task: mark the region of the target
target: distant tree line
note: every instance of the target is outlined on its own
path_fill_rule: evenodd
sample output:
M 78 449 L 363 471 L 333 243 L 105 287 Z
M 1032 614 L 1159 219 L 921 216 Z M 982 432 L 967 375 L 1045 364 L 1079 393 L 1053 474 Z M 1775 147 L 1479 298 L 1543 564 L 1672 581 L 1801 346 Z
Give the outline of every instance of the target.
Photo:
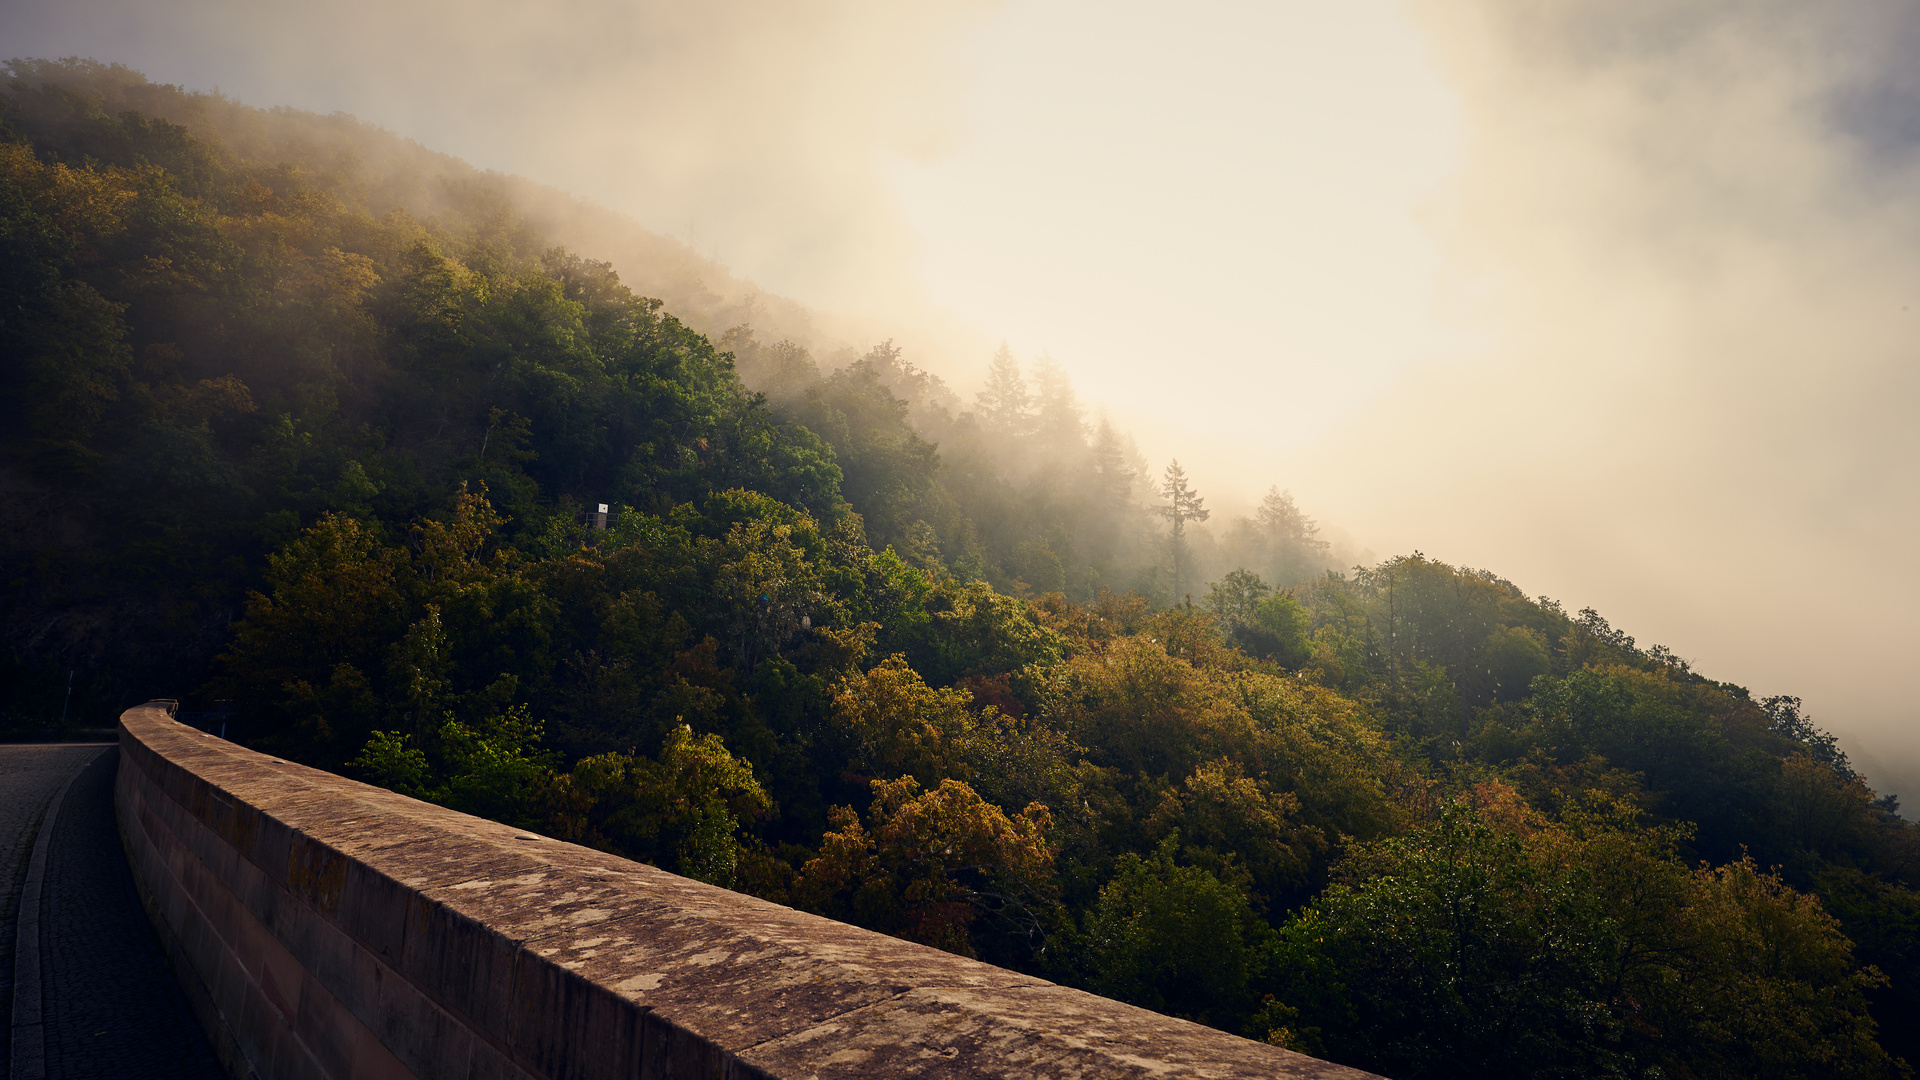
M 914 366 L 890 340 L 828 371 L 808 350 L 789 341 L 764 343 L 744 324 L 722 334 L 718 345 L 732 356 L 743 385 L 764 394 L 774 415 L 820 433 L 835 448 L 847 499 L 860 511 L 875 546 L 892 546 L 917 566 L 987 581 L 1000 591 L 1026 597 L 1055 592 L 1080 602 L 1106 591 L 1137 592 L 1158 606 L 1185 601 L 1221 572 L 1247 567 L 1284 587 L 1304 582 L 1335 566 L 1317 523 L 1299 509 L 1289 493 L 1271 489 L 1252 518 L 1236 519 L 1218 536 L 1188 531 L 1211 516 L 1177 459 L 1156 476 L 1131 438 L 1102 416 L 1090 421 L 1059 362 L 1044 356 L 1032 364 L 1032 389 L 1020 363 L 1003 344 L 988 366 L 984 387 L 969 407 L 939 377 Z

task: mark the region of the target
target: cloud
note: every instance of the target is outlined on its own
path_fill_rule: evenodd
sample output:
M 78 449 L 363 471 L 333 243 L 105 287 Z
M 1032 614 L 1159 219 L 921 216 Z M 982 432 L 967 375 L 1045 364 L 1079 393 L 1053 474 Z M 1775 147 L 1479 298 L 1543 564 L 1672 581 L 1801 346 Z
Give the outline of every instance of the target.
M 1798 693 L 1893 790 L 1920 791 L 1919 666 L 1920 633 L 1906 610 L 1920 583 L 1910 552 L 1920 521 L 1920 424 L 1920 214 L 1915 135 L 1905 108 L 1920 90 L 1906 63 L 1920 26 L 1908 5 L 1667 2 L 1514 4 L 1489 2 L 1414 6 L 1467 118 L 1462 170 L 1439 200 L 1435 218 L 1448 259 L 1448 310 L 1484 347 L 1414 371 L 1313 462 L 1331 514 L 1379 543 L 1487 565 L 1530 587 L 1596 606 L 1628 629 L 1694 657 L 1705 672 L 1768 693 Z

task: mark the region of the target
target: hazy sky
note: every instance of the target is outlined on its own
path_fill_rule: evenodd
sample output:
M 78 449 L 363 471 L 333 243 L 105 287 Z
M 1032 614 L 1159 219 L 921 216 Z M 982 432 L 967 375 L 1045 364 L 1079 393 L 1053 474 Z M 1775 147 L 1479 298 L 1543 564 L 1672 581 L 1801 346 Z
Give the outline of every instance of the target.
M 263 2 L 259 0 L 12 0 L 0 10 L 0 55 L 87 55 L 258 104 L 347 111 L 453 154 L 580 192 L 708 249 L 766 288 L 830 309 L 929 325 L 956 314 L 1027 355 L 1046 349 L 1067 363 L 1085 393 L 1137 428 L 1153 457 L 1177 453 L 1220 505 L 1277 482 L 1378 553 L 1410 551 L 1497 570 L 1531 592 L 1598 609 L 1644 643 L 1664 643 L 1712 676 L 1803 698 L 1880 785 L 1920 802 L 1920 630 L 1907 610 L 1920 595 L 1920 362 L 1920 8 L 1898 0 L 1667 0 L 1238 2 L 722 0 Z

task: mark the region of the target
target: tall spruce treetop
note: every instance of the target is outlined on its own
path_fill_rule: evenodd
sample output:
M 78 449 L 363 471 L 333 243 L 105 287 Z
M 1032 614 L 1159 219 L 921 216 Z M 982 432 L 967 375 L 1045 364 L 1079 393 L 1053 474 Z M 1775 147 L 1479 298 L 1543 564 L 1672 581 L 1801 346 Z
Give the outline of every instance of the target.
M 1166 505 L 1158 508 L 1158 513 L 1171 521 L 1173 536 L 1184 537 L 1184 526 L 1187 521 L 1206 521 L 1211 514 L 1204 506 L 1204 499 L 1190 486 L 1186 473 L 1174 458 L 1164 472 L 1161 495 L 1168 500 Z
M 1044 448 L 1050 454 L 1058 455 L 1083 451 L 1086 433 L 1083 409 L 1078 402 L 1069 377 L 1060 361 L 1044 353 L 1034 364 L 1033 372 L 1036 389 L 1034 396 L 1034 426 Z
M 986 387 L 977 396 L 977 410 L 983 425 L 988 431 L 998 435 L 1020 437 L 1030 433 L 1033 425 L 1033 398 L 1028 390 L 1018 362 L 1004 341 L 997 350 L 990 365 Z
M 1103 506 L 1116 509 L 1127 503 L 1139 474 L 1134 470 L 1128 447 L 1103 412 L 1095 426 L 1090 450 L 1099 491 Z
M 1156 512 L 1170 522 L 1170 545 L 1172 550 L 1173 592 L 1176 603 L 1182 595 L 1185 545 L 1185 526 L 1188 521 L 1206 521 L 1210 516 L 1202 497 L 1192 488 L 1182 467 L 1174 458 L 1164 472 L 1161 493 L 1168 503 L 1156 508 Z

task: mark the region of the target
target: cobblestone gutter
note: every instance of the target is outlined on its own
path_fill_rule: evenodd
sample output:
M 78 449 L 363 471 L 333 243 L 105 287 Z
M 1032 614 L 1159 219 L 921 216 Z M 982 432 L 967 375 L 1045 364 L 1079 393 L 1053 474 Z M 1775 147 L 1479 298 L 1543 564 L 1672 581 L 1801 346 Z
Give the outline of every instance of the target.
M 230 1072 L 267 1078 L 503 1078 L 1102 1077 L 1366 1077 L 1352 1070 L 721 889 L 585 848 L 539 837 L 253 752 L 174 722 L 159 702 L 123 714 L 116 808 L 134 877 Z

